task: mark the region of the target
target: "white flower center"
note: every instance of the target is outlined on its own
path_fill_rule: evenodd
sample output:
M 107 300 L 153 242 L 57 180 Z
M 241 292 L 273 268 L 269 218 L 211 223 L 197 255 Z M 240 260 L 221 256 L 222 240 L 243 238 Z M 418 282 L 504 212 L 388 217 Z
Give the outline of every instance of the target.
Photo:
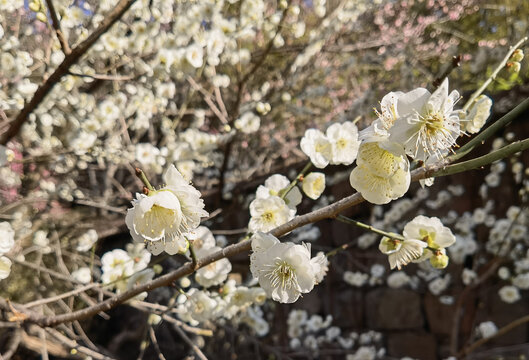
M 267 211 L 262 214 L 262 219 L 266 222 L 273 222 L 274 218 L 274 213 L 271 211 Z
M 283 289 L 298 289 L 299 287 L 295 270 L 289 263 L 284 260 L 278 259 L 277 258 L 275 264 L 269 266 L 272 268 L 264 275 L 271 280 L 271 285 L 275 288 L 280 287 Z

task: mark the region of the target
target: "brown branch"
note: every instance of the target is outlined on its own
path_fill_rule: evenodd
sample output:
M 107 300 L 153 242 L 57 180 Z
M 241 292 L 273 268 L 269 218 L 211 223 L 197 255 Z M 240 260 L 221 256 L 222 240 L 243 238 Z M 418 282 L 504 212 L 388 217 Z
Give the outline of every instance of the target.
M 71 52 L 67 39 L 64 33 L 62 32 L 59 20 L 52 0 L 46 0 L 46 2 L 50 15 L 52 22 L 52 26 L 54 29 L 61 46 L 62 50 L 65 55 L 69 55 Z
M 204 354 L 198 347 L 198 346 L 191 341 L 191 340 L 179 326 L 175 324 L 173 324 L 173 328 L 178 334 L 191 348 L 195 353 L 199 359 L 204 360 L 208 360 L 208 359 Z
M 457 358 L 463 358 L 479 347 L 491 340 L 505 334 L 514 328 L 529 322 L 529 314 L 523 317 L 515 320 L 501 328 L 493 335 L 489 337 L 483 338 L 471 344 L 462 350 L 457 356 Z
M 30 114 L 38 107 L 57 83 L 59 83 L 63 76 L 67 74 L 71 66 L 78 62 L 79 60 L 103 34 L 107 32 L 115 22 L 117 22 L 136 0 L 120 0 L 113 10 L 106 14 L 104 19 L 96 30 L 84 41 L 77 46 L 66 56 L 61 64 L 57 68 L 37 90 L 28 104 L 27 102 L 24 107 L 10 125 L 9 129 L 4 133 L 0 139 L 0 144 L 4 145 L 15 136 L 16 136 L 27 119 Z

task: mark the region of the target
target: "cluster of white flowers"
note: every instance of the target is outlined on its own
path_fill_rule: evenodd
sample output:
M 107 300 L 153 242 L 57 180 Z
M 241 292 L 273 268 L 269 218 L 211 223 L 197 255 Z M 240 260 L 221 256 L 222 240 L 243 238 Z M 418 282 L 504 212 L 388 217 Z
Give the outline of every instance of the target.
M 410 262 L 422 262 L 428 260 L 436 268 L 445 268 L 448 264 L 448 257 L 445 249 L 455 243 L 456 239 L 449 228 L 445 227 L 439 219 L 435 217 L 430 218 L 419 215 L 406 225 L 403 232 L 404 240 L 385 237 L 381 240 L 379 247 L 380 251 L 388 256 L 391 269 L 396 267 L 400 270 L 402 266 L 406 265 Z
M 141 243 L 131 244 L 126 244 L 126 251 L 121 249 L 115 249 L 104 254 L 101 258 L 101 264 L 102 270 L 101 281 L 111 289 L 115 289 L 118 294 L 130 289 L 136 285 L 145 283 L 153 279 L 155 274 L 153 270 L 148 267 L 151 257 L 150 252 L 145 249 L 145 245 Z M 86 271 L 80 268 L 76 274 L 71 276 L 83 279 Z M 147 295 L 146 291 L 135 298 L 140 299 L 144 299 Z
M 305 310 L 300 310 L 294 309 L 290 311 L 287 321 L 288 328 L 287 333 L 290 339 L 289 344 L 290 348 L 294 350 L 306 349 L 318 354 L 321 346 L 328 345 L 338 346 L 343 349 L 350 351 L 358 344 L 358 347 L 355 353 L 359 357 L 354 357 L 354 359 L 365 359 L 370 357 L 361 357 L 368 353 L 372 355 L 372 360 L 377 356 L 382 357 L 385 353 L 385 348 L 376 349 L 376 345 L 382 341 L 382 334 L 375 331 L 368 331 L 363 333 L 351 332 L 345 335 L 340 328 L 336 326 L 332 326 L 332 316 L 328 315 L 325 319 L 321 316 L 316 314 L 309 316 Z
M 202 322 L 223 318 L 231 320 L 236 323 L 242 322 L 248 325 L 255 330 L 256 334 L 263 336 L 267 334 L 269 329 L 268 322 L 263 319 L 263 314 L 259 307 L 264 304 L 266 297 L 264 290 L 258 287 L 248 287 L 236 284 L 235 280 L 228 280 L 217 291 L 213 290 L 200 290 L 196 288 L 192 288 L 177 298 L 177 311 L 181 319 L 195 325 Z
M 340 123 L 336 123 L 331 125 L 327 130 L 325 134 L 316 129 L 308 129 L 301 140 L 300 145 L 302 150 L 310 159 L 313 164 L 318 168 L 324 168 L 330 164 L 338 164 L 349 165 L 353 163 L 357 155 L 359 144 L 357 127 L 351 122 Z
M 222 283 L 227 279 L 228 275 L 232 269 L 231 263 L 226 257 L 197 270 L 195 274 L 195 279 L 197 283 L 205 288 L 218 285 Z M 188 238 L 192 243 L 193 248 L 197 257 L 200 258 L 204 257 L 221 249 L 216 243 L 214 236 L 208 228 L 200 225 L 196 230 L 190 233 Z
M 266 180 L 264 185 L 259 186 L 256 193 L 256 199 L 250 203 L 250 213 L 251 217 L 248 228 L 251 232 L 264 231 L 269 231 L 276 227 L 285 223 L 293 218 L 296 213 L 296 206 L 301 203 L 302 197 L 300 190 L 296 187 L 292 188 L 287 194 L 286 191 L 290 184 L 290 181 L 284 175 L 274 174 Z
M 356 167 L 351 173 L 350 180 L 352 187 L 359 191 L 367 201 L 377 204 L 384 204 L 403 196 L 408 190 L 410 183 L 410 173 L 408 156 L 415 160 L 430 163 L 442 160 L 455 144 L 462 132 L 458 113 L 453 108 L 459 97 L 458 91 L 448 92 L 448 81 L 446 78 L 436 91 L 432 93 L 423 88 L 418 88 L 407 93 L 397 92 L 392 92 L 383 97 L 381 101 L 381 111 L 377 113 L 378 119 L 360 133 L 361 143 Z
M 316 284 L 322 281 L 327 271 L 328 261 L 325 255 L 321 252 L 316 256 L 311 258 L 310 244 L 298 245 L 290 242 L 282 243 L 272 235 L 259 232 L 252 236 L 252 250 L 250 268 L 253 277 L 258 279 L 260 286 L 265 290 L 266 294 L 274 300 L 283 303 L 293 303 L 304 293 L 310 292 Z

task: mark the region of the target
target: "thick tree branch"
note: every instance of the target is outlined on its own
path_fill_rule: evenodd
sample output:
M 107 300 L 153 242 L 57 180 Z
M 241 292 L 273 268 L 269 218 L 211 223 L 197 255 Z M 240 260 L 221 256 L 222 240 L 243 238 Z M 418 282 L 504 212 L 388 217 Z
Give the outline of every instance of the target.
M 102 35 L 108 31 L 114 23 L 118 21 L 136 0 L 120 0 L 114 9 L 107 14 L 97 29 L 84 41 L 76 47 L 66 56 L 61 64 L 57 68 L 36 91 L 29 103 L 26 103 L 24 107 L 10 125 L 9 129 L 4 133 L 0 139 L 0 144 L 4 145 L 15 136 L 17 135 L 23 125 L 27 120 L 28 116 L 38 107 L 57 83 L 59 83 L 63 76 L 67 74 L 71 66 L 77 63 L 80 59 Z

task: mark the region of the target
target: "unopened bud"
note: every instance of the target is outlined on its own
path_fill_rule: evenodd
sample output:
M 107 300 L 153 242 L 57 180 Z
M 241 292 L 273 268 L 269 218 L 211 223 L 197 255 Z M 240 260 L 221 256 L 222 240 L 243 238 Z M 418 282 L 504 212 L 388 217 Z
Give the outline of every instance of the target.
M 433 267 L 437 269 L 442 269 L 446 268 L 449 262 L 449 257 L 445 254 L 441 252 L 437 252 L 439 253 L 433 255 L 430 259 L 430 262 Z
M 506 66 L 509 72 L 515 74 L 519 72 L 521 68 L 521 64 L 519 62 L 515 61 L 511 62 L 508 62 Z
M 40 4 L 37 2 L 30 2 L 28 6 L 30 10 L 34 11 L 35 12 L 39 12 L 40 8 Z
M 522 49 L 518 49 L 514 51 L 511 57 L 511 60 L 518 62 L 522 61 L 524 57 L 524 53 Z
M 152 271 L 153 269 L 154 273 L 158 275 L 159 274 L 163 271 L 163 267 L 159 264 L 156 264 L 152 266 Z
M 287 8 L 288 6 L 288 2 L 285 0 L 280 0 L 279 4 L 279 8 L 283 10 Z
M 39 12 L 36 14 L 36 18 L 40 21 L 44 23 L 48 22 L 47 21 L 47 17 L 43 12 Z
M 182 277 L 184 278 L 180 279 L 180 286 L 183 288 L 189 288 L 187 287 L 191 286 L 191 282 L 189 278 L 187 277 Z

